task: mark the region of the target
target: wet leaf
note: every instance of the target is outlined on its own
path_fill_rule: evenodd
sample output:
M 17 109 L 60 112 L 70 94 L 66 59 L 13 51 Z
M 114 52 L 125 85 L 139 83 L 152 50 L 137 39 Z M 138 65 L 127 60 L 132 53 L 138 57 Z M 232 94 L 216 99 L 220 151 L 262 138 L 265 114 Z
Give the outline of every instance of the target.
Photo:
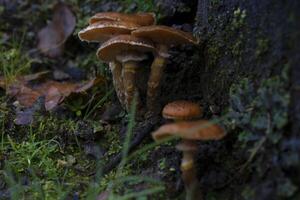
M 72 33 L 75 27 L 76 23 L 76 19 L 74 15 L 70 9 L 66 4 L 62 3 L 55 4 L 53 18 L 51 22 L 45 27 L 39 31 L 38 36 L 39 39 L 38 48 L 41 52 L 50 57 L 54 58 L 62 55 L 62 54 L 64 50 L 64 44 L 67 39 Z

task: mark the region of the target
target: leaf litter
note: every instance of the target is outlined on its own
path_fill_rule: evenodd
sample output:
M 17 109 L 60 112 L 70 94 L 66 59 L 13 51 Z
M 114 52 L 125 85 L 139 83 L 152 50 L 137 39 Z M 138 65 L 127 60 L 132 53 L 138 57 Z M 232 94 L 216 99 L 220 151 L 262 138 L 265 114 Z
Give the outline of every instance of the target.
M 43 54 L 52 58 L 54 58 L 58 57 L 62 55 L 64 51 L 65 42 L 68 38 L 73 32 L 75 28 L 76 24 L 76 19 L 74 15 L 70 9 L 66 4 L 62 3 L 57 3 L 54 7 L 54 13 L 52 19 L 52 20 L 47 26 L 43 28 L 39 31 L 38 36 L 39 41 L 38 44 L 38 48 Z

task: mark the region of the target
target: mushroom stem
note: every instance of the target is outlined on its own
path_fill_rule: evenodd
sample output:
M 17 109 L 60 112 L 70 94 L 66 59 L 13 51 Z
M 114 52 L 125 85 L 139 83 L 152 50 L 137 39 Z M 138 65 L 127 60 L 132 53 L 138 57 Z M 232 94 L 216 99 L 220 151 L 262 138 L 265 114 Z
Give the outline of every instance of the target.
M 109 67 L 111 71 L 112 75 L 113 83 L 117 96 L 123 108 L 127 107 L 125 105 L 125 103 L 124 88 L 122 74 L 122 66 L 120 62 L 114 61 L 109 63 Z
M 135 95 L 137 95 L 137 105 L 139 105 L 139 96 L 138 89 L 136 86 L 135 82 L 138 65 L 136 61 L 128 61 L 123 63 L 123 81 L 125 93 L 125 103 L 127 111 L 129 110 Z
M 202 191 L 200 187 L 200 184 L 197 178 L 197 171 L 195 163 L 195 159 L 197 152 L 198 151 L 194 148 L 188 148 L 192 145 L 196 146 L 196 144 L 194 141 L 188 140 L 183 139 L 180 144 L 181 148 L 176 148 L 183 152 L 183 156 L 180 168 L 181 168 L 182 175 L 182 179 L 184 183 L 186 192 L 186 200 L 203 200 L 203 196 Z
M 159 89 L 162 77 L 163 72 L 165 68 L 167 62 L 168 52 L 168 47 L 165 45 L 160 45 L 158 48 L 158 53 L 155 58 L 151 66 L 151 70 L 148 82 L 147 95 L 147 100 L 146 98 L 147 104 L 147 115 L 151 116 L 160 112 L 160 108 L 158 104 L 157 99 L 159 93 Z

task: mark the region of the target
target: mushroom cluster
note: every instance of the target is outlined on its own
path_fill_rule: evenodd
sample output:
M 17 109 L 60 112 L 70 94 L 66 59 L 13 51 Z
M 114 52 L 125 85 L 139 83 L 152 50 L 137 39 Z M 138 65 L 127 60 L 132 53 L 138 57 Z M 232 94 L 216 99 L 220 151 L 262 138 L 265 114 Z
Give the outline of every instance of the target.
M 204 198 L 202 193 L 201 186 L 197 178 L 197 169 L 195 163 L 195 157 L 197 153 L 198 147 L 197 141 L 217 140 L 221 139 L 225 136 L 225 132 L 223 128 L 218 125 L 211 122 L 207 120 L 199 120 L 203 113 L 202 108 L 197 104 L 193 102 L 181 100 L 179 101 L 175 101 L 166 105 L 163 110 L 162 114 L 165 119 L 174 120 L 176 123 L 167 124 L 160 127 L 159 129 L 152 133 L 152 137 L 153 137 L 155 141 L 160 141 L 166 138 L 174 136 L 181 138 L 181 142 L 176 146 L 176 149 L 182 152 L 183 156 L 180 168 L 181 168 L 183 182 L 184 182 L 186 190 L 186 200 L 200 200 Z
M 147 112 L 147 116 L 152 116 L 159 113 L 160 109 L 158 102 L 158 95 L 161 82 L 161 78 L 169 56 L 168 52 L 169 48 L 175 45 L 188 44 L 197 44 L 197 40 L 190 34 L 174 28 L 160 25 L 155 25 L 156 20 L 154 13 L 148 13 L 126 14 L 114 12 L 104 12 L 96 14 L 89 19 L 89 26 L 82 30 L 77 34 L 82 41 L 101 43 L 97 53 L 98 58 L 108 63 L 112 74 L 113 82 L 118 98 L 122 106 L 128 111 L 133 99 L 136 98 L 139 108 L 145 107 Z M 141 102 L 137 84 L 139 77 L 136 72 L 143 67 L 150 67 L 150 73 L 148 76 L 146 101 L 145 105 Z M 141 66 L 142 61 L 147 60 L 154 57 L 151 66 Z M 138 113 L 138 115 L 143 115 L 143 113 Z M 140 111 L 144 109 L 137 109 Z

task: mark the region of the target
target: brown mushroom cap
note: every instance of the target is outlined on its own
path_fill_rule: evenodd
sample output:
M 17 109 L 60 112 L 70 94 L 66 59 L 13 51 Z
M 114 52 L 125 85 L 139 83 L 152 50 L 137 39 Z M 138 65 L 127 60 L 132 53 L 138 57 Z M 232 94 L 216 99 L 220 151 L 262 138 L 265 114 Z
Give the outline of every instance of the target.
M 152 133 L 152 137 L 157 141 L 161 140 L 165 138 L 173 136 L 177 136 L 183 139 L 196 140 L 218 140 L 224 137 L 225 135 L 225 130 L 217 124 L 213 124 L 209 121 L 205 120 L 201 120 L 197 121 L 187 122 L 182 122 L 170 124 L 167 124 L 162 126 L 156 131 Z
M 112 38 L 101 45 L 97 52 L 97 56 L 102 60 L 106 62 L 110 62 L 115 60 L 117 55 L 124 55 L 127 51 L 129 56 L 134 57 L 138 55 L 139 54 L 144 54 L 149 52 L 153 52 L 156 50 L 155 49 L 154 45 L 150 41 L 130 35 L 121 35 L 113 38 Z
M 133 23 L 142 26 L 147 26 L 155 24 L 155 14 L 153 13 L 143 13 L 131 14 L 127 14 L 115 12 L 101 12 L 103 13 L 98 13 L 91 17 L 89 21 L 89 24 L 92 24 L 101 21 L 101 22 L 108 21 L 121 21 Z
M 175 101 L 168 104 L 163 108 L 162 114 L 164 118 L 169 119 L 180 120 L 191 119 L 199 117 L 201 117 L 203 113 L 202 107 L 201 107 L 197 104 L 193 102 L 182 100 L 177 100 L 179 101 Z
M 140 27 L 132 32 L 132 36 L 133 35 L 137 37 L 141 37 L 151 39 L 153 42 L 166 45 L 168 46 L 170 45 L 189 44 L 197 44 L 197 41 L 195 37 L 194 38 L 192 34 L 170 27 L 161 25 L 154 25 L 150 26 L 146 26 Z
M 94 42 L 102 42 L 116 35 L 125 34 L 131 34 L 129 33 L 139 27 L 139 25 L 133 23 L 120 21 L 107 21 L 105 22 L 99 22 L 92 24 L 78 33 L 79 38 L 83 41 Z

